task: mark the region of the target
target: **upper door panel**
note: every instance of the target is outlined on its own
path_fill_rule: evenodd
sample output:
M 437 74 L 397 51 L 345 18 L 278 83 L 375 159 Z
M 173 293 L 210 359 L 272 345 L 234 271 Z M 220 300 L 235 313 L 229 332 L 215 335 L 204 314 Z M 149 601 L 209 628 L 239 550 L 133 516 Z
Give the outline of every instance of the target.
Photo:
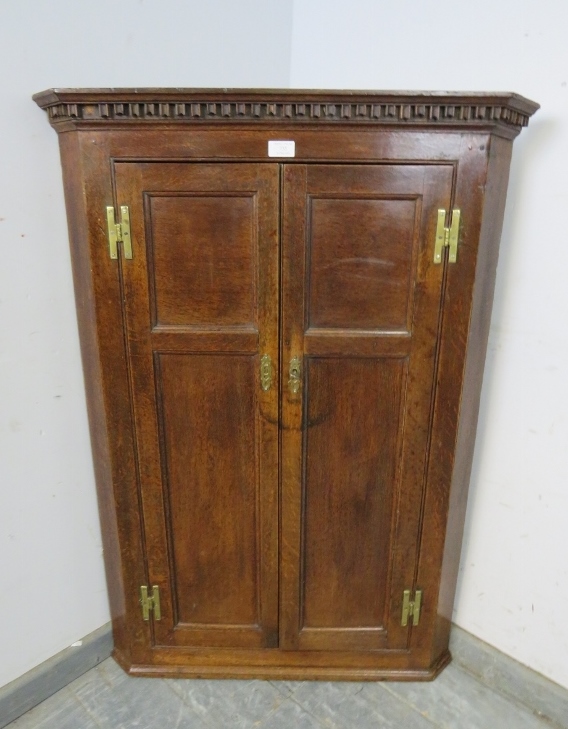
M 309 201 L 310 246 L 307 255 L 308 276 L 307 289 L 307 323 L 309 328 L 397 331 L 409 330 L 411 308 L 410 292 L 416 260 L 417 220 L 420 210 L 420 198 L 399 196 L 358 192 L 350 184 L 350 170 L 342 171 L 339 185 L 335 184 L 333 193 L 311 194 Z M 316 180 L 324 173 L 319 170 L 310 173 L 312 184 L 321 185 L 325 182 Z
M 246 190 L 226 192 L 206 190 L 201 191 L 165 192 L 161 191 L 145 193 L 145 211 L 148 235 L 147 244 L 152 261 L 149 269 L 154 319 L 157 326 L 257 326 L 257 282 L 258 256 L 256 193 Z

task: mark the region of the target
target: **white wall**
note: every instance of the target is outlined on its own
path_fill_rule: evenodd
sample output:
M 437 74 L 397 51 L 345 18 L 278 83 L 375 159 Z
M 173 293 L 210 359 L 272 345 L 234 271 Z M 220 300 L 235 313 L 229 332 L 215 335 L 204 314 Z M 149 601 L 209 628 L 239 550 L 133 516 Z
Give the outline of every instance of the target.
M 5 0 L 0 3 L 0 81 L 2 112 L 0 116 L 0 585 L 0 687 L 109 620 L 77 335 L 57 138 L 40 109 L 31 100 L 32 93 L 55 86 L 284 86 L 288 85 L 292 3 L 275 0 L 205 0 L 199 3 L 170 0 L 99 0 L 93 3 L 76 0 Z
M 539 102 L 543 107 L 516 141 L 502 243 L 488 357 L 455 616 L 458 625 L 568 688 L 568 627 L 563 608 L 568 602 L 568 540 L 565 533 L 568 516 L 568 326 L 568 229 L 565 222 L 568 203 L 568 47 L 568 4 L 562 0 L 401 0 L 392 3 L 373 0 L 299 0 L 294 4 L 291 86 L 315 88 L 350 88 L 475 90 L 513 90 Z
M 3 112 L 0 119 L 0 569 L 3 599 L 0 609 L 1 686 L 107 621 L 108 613 L 75 319 L 57 140 L 44 115 L 30 100 L 31 93 L 53 86 L 269 86 L 514 90 L 540 101 L 543 108 L 516 142 L 497 285 L 495 306 L 455 620 L 466 629 L 568 687 L 568 631 L 561 606 L 568 602 L 565 525 L 568 508 L 567 468 L 568 354 L 566 274 L 568 251 L 564 221 L 568 184 L 564 169 L 568 155 L 568 45 L 562 36 L 568 26 L 568 5 L 560 0 L 398 0 L 390 3 L 373 0 L 298 0 L 285 0 L 213 0 L 181 3 L 174 0 L 99 0 L 96 4 L 71 0 L 4 0 L 0 5 L 0 83 Z

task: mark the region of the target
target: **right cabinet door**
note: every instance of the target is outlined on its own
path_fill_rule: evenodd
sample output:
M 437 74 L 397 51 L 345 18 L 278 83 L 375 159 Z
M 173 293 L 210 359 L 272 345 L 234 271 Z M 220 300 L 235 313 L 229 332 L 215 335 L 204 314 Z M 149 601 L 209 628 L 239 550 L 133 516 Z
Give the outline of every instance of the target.
M 280 647 L 292 650 L 404 650 L 408 645 L 410 628 L 401 626 L 402 592 L 426 587 L 415 584 L 430 436 L 444 267 L 432 262 L 438 209 L 450 207 L 454 167 L 450 165 L 284 165 L 282 235 L 282 466 Z

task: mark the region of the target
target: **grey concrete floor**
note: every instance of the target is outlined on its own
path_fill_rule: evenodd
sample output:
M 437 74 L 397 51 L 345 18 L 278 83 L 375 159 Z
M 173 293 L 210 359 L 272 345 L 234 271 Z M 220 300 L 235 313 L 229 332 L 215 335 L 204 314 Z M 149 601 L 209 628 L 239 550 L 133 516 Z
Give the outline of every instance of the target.
M 128 677 L 110 658 L 103 662 L 9 725 L 10 729 L 230 729 L 368 729 L 432 729 L 439 726 L 448 729 L 550 729 L 554 727 L 568 728 L 568 714 L 563 724 L 562 712 L 553 718 L 543 716 L 526 704 L 521 686 L 517 697 L 514 689 L 505 691 L 496 689 L 493 681 L 475 675 L 455 661 L 432 683 L 379 683 L 148 679 Z

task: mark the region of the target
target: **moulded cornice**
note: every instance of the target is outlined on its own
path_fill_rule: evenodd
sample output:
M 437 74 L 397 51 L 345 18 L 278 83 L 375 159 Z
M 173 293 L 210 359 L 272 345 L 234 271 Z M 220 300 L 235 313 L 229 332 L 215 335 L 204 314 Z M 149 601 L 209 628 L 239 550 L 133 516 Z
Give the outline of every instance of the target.
M 227 89 L 134 89 L 53 89 L 36 94 L 33 99 L 46 110 L 53 127 L 109 123 L 219 123 L 243 122 L 359 124 L 415 126 L 472 127 L 505 126 L 518 133 L 539 106 L 526 98 L 512 93 L 399 92 L 362 91 Z

